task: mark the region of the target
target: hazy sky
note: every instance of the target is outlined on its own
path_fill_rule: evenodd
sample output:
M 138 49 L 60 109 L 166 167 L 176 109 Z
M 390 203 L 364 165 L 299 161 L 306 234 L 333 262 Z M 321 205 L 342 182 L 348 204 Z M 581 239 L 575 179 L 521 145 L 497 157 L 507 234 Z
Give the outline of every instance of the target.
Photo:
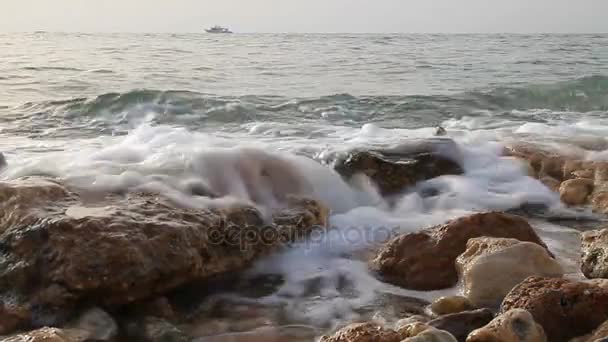
M 214 0 L 0 0 L 0 31 L 37 31 L 124 32 L 200 32 L 204 27 L 216 24 L 228 26 L 239 32 L 608 32 L 608 0 Z

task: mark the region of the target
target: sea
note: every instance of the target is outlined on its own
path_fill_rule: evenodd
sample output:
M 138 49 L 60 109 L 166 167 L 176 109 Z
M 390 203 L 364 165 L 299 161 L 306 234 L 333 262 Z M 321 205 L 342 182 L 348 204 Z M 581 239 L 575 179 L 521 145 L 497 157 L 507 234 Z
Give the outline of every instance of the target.
M 461 34 L 100 34 L 39 32 L 0 34 L 0 150 L 9 165 L 0 172 L 0 181 L 29 176 L 50 176 L 79 187 L 105 191 L 150 189 L 165 193 L 182 205 L 198 208 L 229 205 L 230 201 L 202 198 L 181 191 L 180 182 L 198 180 L 213 187 L 210 170 L 218 170 L 228 188 L 226 198 L 251 204 L 252 199 L 242 185 L 241 159 L 253 163 L 269 155 L 284 158 L 314 187 L 313 196 L 331 208 L 330 229 L 320 240 L 299 244 L 259 262 L 249 271 L 253 274 L 269 272 L 281 275 L 285 282 L 278 290 L 260 300 L 287 305 L 297 320 L 321 323 L 352 318 L 360 308 L 374 302 L 380 293 L 396 293 L 430 299 L 459 289 L 430 292 L 407 291 L 386 284 L 369 272 L 365 262 L 352 257 L 355 252 L 379 241 L 367 241 L 362 233 L 389 227 L 401 233 L 414 231 L 474 212 L 515 209 L 529 203 L 542 205 L 560 216 L 593 215 L 562 206 L 558 195 L 527 174 L 524 165 L 502 155 L 504 143 L 523 142 L 550 145 L 592 160 L 608 160 L 606 149 L 587 149 L 571 142 L 583 139 L 595 146 L 608 146 L 608 35 L 604 34 Z M 444 138 L 457 142 L 465 174 L 431 179 L 439 194 L 430 199 L 408 190 L 387 205 L 372 185 L 356 188 L 341 179 L 327 162 L 353 149 L 397 147 L 435 138 L 438 126 L 446 130 Z M 570 228 L 546 221 L 532 222 L 569 271 L 576 273 L 578 234 Z M 253 203 L 263 211 L 271 211 L 276 202 Z M 351 285 L 346 293 L 343 284 L 346 279 Z M 306 286 L 314 281 L 316 292 Z

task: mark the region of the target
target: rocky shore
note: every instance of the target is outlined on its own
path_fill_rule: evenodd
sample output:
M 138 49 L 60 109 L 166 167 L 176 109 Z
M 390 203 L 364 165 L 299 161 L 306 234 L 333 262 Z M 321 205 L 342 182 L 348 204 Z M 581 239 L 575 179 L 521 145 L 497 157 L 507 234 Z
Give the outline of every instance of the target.
M 384 298 L 354 319 L 346 319 L 338 326 L 309 324 L 292 320 L 284 307 L 253 301 L 239 301 L 221 294 L 230 291 L 255 297 L 277 289 L 283 279 L 268 277 L 250 280 L 242 275 L 257 261 L 329 228 L 330 209 L 316 199 L 290 195 L 284 207 L 276 208 L 269 219 L 253 205 L 203 209 L 184 208 L 158 193 L 139 192 L 96 194 L 77 189 L 50 178 L 32 177 L 0 182 L 0 337 L 10 342 L 153 341 L 238 342 L 242 341 L 405 342 L 570 342 L 594 342 L 608 340 L 608 229 L 599 224 L 581 233 L 579 271 L 574 273 L 562 266 L 551 244 L 541 238 L 530 217 L 499 211 L 475 212 L 440 224 L 395 236 L 355 255 L 378 280 L 413 293 L 458 289 L 459 295 L 434 296 L 433 301 L 396 295 Z M 420 181 L 465 173 L 456 143 L 448 139 L 437 139 L 420 143 L 409 149 L 356 151 L 333 161 L 333 167 L 347 182 L 360 173 L 371 179 L 386 198 L 415 187 Z M 506 147 L 503 157 L 520 159 L 531 176 L 558 192 L 562 203 L 573 208 L 588 208 L 600 215 L 608 214 L 608 163 L 591 161 L 538 146 L 515 145 Z M 418 189 L 422 196 L 434 196 L 429 189 Z

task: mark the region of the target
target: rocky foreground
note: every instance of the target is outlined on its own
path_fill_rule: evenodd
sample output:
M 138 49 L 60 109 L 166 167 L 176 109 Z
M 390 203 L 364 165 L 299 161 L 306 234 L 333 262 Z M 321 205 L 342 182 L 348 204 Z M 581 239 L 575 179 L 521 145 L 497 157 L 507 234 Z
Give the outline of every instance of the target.
M 390 322 L 375 315 L 330 331 L 304 325 L 288 324 L 279 308 L 232 302 L 212 294 L 232 287 L 250 288 L 250 284 L 239 283 L 239 274 L 258 259 L 305 237 L 316 229 L 325 229 L 329 210 L 316 200 L 290 197 L 287 208 L 276 211 L 269 221 L 256 209 L 246 205 L 220 209 L 195 210 L 179 207 L 160 195 L 148 193 L 110 194 L 94 198 L 50 179 L 28 178 L 0 183 L 0 335 L 10 342 L 154 341 L 240 342 L 249 341 L 400 342 L 448 341 L 487 342 L 594 342 L 608 340 L 608 228 L 581 233 L 581 273 L 588 279 L 576 279 L 567 275 L 552 252 L 524 217 L 502 212 L 477 213 L 416 232 L 397 236 L 376 248 L 367 262 L 379 279 L 403 288 L 424 291 L 444 289 L 459 285 L 463 295 L 442 297 L 431 303 L 411 298 L 388 298 L 378 308 L 391 307 L 399 319 Z M 335 163 L 335 169 L 347 180 L 361 172 L 376 182 L 387 197 L 428 178 L 465 172 L 458 162 L 456 145 L 447 139 L 400 151 L 357 151 Z M 604 215 L 608 209 L 608 164 L 581 160 L 529 145 L 509 147 L 506 155 L 528 162 L 530 174 L 560 193 L 563 203 L 574 206 L 587 206 Z M 267 279 L 259 283 L 273 283 Z

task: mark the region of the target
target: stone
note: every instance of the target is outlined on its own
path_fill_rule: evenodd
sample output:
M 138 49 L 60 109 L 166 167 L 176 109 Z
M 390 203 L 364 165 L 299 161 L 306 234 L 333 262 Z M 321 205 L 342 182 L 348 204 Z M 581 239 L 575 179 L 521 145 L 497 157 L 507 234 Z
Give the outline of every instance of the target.
M 241 206 L 219 209 L 190 209 L 177 206 L 169 200 L 156 194 L 132 193 L 121 195 L 109 194 L 93 203 L 84 200 L 81 195 L 54 181 L 36 178 L 30 178 L 0 183 L 0 316 L 0 333 L 9 333 L 15 329 L 60 324 L 68 318 L 77 306 L 86 305 L 105 307 L 120 306 L 159 296 L 188 283 L 203 281 L 244 269 L 257 259 L 323 226 L 327 220 L 328 210 L 318 202 L 304 199 L 290 199 L 288 208 L 276 212 L 276 221 L 266 222 L 258 210 L 252 207 Z
M 550 189 L 555 192 L 559 192 L 560 186 L 561 186 L 561 182 L 552 177 L 546 176 L 544 178 L 543 176 L 540 180 L 544 185 Z
M 443 315 L 461 312 L 470 310 L 475 309 L 473 305 L 467 297 L 461 296 L 444 296 L 437 299 L 431 304 L 430 308 L 433 313 L 437 315 Z
M 582 205 L 586 203 L 589 196 L 593 190 L 594 184 L 593 180 L 584 178 L 577 178 L 564 181 L 560 186 L 559 190 L 560 194 L 560 199 L 565 203 L 569 205 Z
M 398 333 L 392 330 L 386 329 L 374 323 L 368 323 L 357 323 L 349 325 L 339 330 L 330 336 L 325 336 L 321 337 L 320 342 L 399 342 L 401 339 Z
M 287 325 L 289 326 L 267 327 L 262 327 L 248 332 L 228 333 L 215 336 L 201 337 L 192 341 L 194 342 L 310 342 L 316 337 L 318 333 L 316 329 L 312 327 L 303 325 Z
M 86 342 L 90 341 L 88 332 L 74 329 L 61 329 L 48 327 L 44 327 L 39 329 L 3 338 L 1 342 Z
M 475 214 L 450 221 L 442 225 L 417 232 L 401 235 L 391 240 L 381 247 L 375 257 L 371 262 L 371 268 L 378 273 L 383 280 L 395 285 L 414 290 L 434 290 L 452 287 L 458 282 L 458 275 L 454 264 L 457 257 L 464 252 L 469 239 L 482 236 L 513 238 L 523 241 L 529 241 L 546 248 L 546 246 L 523 217 L 497 212 Z
M 1 170 L 7 166 L 7 164 L 4 154 L 0 152 L 0 170 Z
M 586 277 L 591 279 L 596 278 L 608 278 L 608 229 L 604 229 L 598 230 L 584 232 L 581 234 L 582 248 L 582 253 L 581 270 Z
M 75 328 L 89 332 L 89 339 L 97 341 L 112 341 L 118 334 L 118 325 L 111 316 L 100 308 L 93 308 L 86 311 L 78 320 L 75 325 Z
M 471 332 L 488 324 L 494 317 L 493 311 L 483 308 L 485 309 L 481 309 L 450 314 L 442 316 L 427 323 L 428 325 L 437 329 L 449 332 L 452 335 L 459 341 L 465 341 L 467 337 Z
M 548 254 L 546 249 L 535 243 L 503 238 L 480 237 L 471 239 L 467 242 L 467 250 L 456 259 L 456 268 L 463 282 L 464 293 L 475 307 L 498 307 L 503 299 L 512 288 L 530 276 L 536 276 L 561 277 L 564 272 L 559 263 Z
M 608 341 L 608 321 L 606 321 L 596 329 L 594 331 L 585 341 L 590 342 L 604 342 Z
M 462 167 L 451 157 L 458 156 L 458 148 L 452 139 L 431 139 L 421 143 L 396 147 L 391 149 L 375 150 L 352 151 L 344 158 L 340 158 L 334 162 L 334 169 L 344 178 L 348 180 L 357 174 L 365 174 L 376 184 L 383 195 L 390 195 L 398 193 L 418 182 L 445 175 L 463 174 Z
M 415 336 L 404 339 L 402 342 L 457 342 L 456 338 L 448 332 L 441 330 L 431 328 L 421 332 Z
M 560 278 L 532 277 L 525 280 L 510 291 L 503 301 L 501 308 L 503 313 L 513 309 L 523 309 L 529 311 L 536 322 L 542 326 L 549 342 L 565 342 L 572 338 L 584 335 L 590 332 L 608 319 L 608 289 L 589 283 Z
M 152 342 L 188 342 L 192 339 L 181 330 L 169 322 L 161 318 L 153 317 L 144 317 L 143 319 L 129 324 L 128 333 L 130 339 Z
M 433 328 L 428 325 L 421 322 L 413 322 L 406 324 L 400 323 L 396 325 L 400 328 L 396 330 L 402 340 L 409 337 L 413 337 L 418 335 L 422 332 Z
M 472 332 L 465 341 L 468 342 L 547 342 L 547 338 L 541 326 L 534 321 L 533 317 L 528 311 L 520 309 L 512 309 L 498 316 L 487 325 Z

